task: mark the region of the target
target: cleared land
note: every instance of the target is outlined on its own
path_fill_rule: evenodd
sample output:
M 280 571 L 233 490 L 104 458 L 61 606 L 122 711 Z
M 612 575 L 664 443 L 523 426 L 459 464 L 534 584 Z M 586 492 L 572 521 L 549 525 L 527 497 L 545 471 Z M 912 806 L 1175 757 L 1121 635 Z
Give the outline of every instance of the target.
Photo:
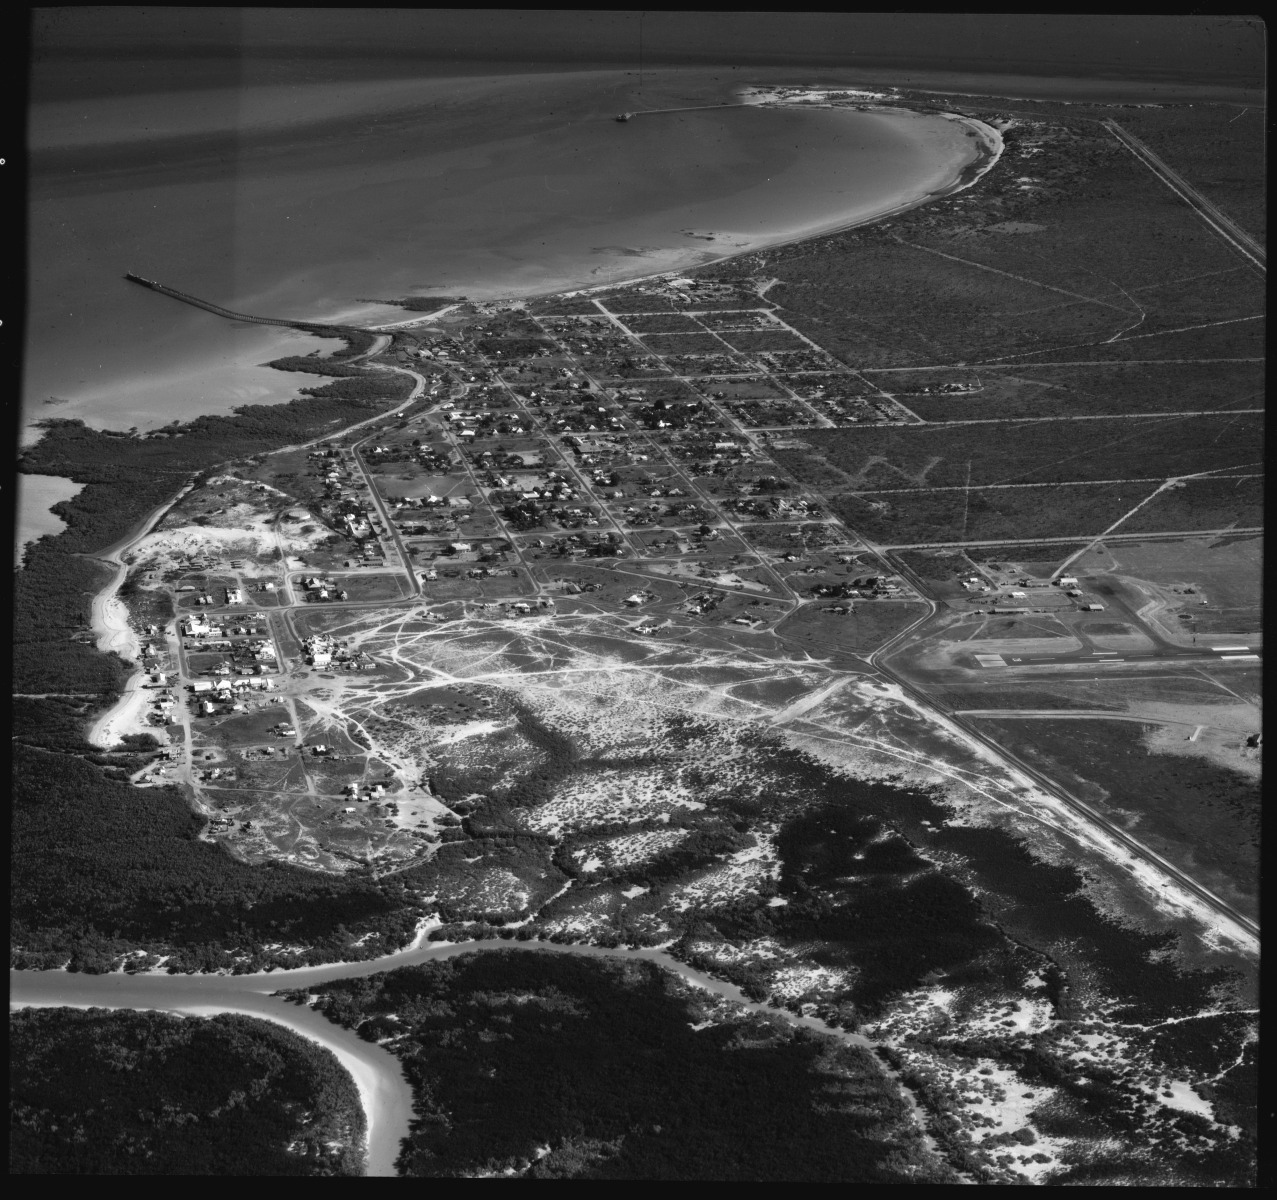
M 868 492 L 834 497 L 831 507 L 846 523 L 881 544 L 916 544 L 928 542 L 988 541 L 1003 538 L 1081 534 L 1099 535 L 1151 493 L 1159 483 L 1147 481 L 1111 484 L 1074 484 L 1038 487 L 879 493 Z
M 861 655 L 869 654 L 921 617 L 927 610 L 923 604 L 895 601 L 863 601 L 854 603 L 854 611 L 845 614 L 827 611 L 832 605 L 813 604 L 805 606 L 795 614 L 778 624 L 776 631 L 787 643 L 810 650 Z

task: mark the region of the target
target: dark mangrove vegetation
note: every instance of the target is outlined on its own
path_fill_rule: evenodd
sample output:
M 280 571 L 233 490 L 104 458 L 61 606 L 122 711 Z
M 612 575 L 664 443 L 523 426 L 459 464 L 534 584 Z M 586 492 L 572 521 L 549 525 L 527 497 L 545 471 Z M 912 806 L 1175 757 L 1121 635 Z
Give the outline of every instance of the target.
M 329 1051 L 275 1024 L 239 1015 L 183 1018 L 168 1013 L 65 1009 L 26 1009 L 10 1015 L 10 1174 L 303 1176 L 363 1174 L 366 1121 L 355 1084 Z
M 713 1009 L 702 997 L 651 963 L 591 959 L 511 950 L 470 955 L 315 988 L 324 1014 L 368 1039 L 382 1041 L 403 1061 L 419 1110 L 399 1166 L 410 1176 L 457 1177 L 513 1171 L 532 1178 L 760 1180 L 815 1180 L 889 1183 L 953 1181 L 952 1173 L 929 1153 L 909 1120 L 907 1103 L 865 1052 L 771 1018 Z

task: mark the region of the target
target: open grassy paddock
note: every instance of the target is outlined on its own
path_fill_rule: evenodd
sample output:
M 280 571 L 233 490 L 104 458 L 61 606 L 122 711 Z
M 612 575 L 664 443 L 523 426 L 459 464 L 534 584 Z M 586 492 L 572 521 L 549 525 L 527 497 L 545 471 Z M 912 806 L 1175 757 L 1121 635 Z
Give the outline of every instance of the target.
M 1196 591 L 1185 598 L 1184 611 L 1193 614 L 1192 631 L 1198 634 L 1256 633 L 1262 626 L 1263 539 L 1258 535 L 1236 535 L 1161 541 L 1104 543 L 1079 558 L 1071 567 L 1078 573 L 1129 576 L 1165 587 L 1190 585 Z
M 1261 475 L 1189 480 L 1164 491 L 1121 526 L 1121 532 L 1126 533 L 1205 529 L 1225 529 L 1231 527 L 1254 528 L 1263 525 L 1264 482 Z M 1262 464 L 1256 462 L 1255 469 L 1261 469 Z
M 787 643 L 815 654 L 842 653 L 860 655 L 869 654 L 927 612 L 924 604 L 901 601 L 854 601 L 854 611 L 845 615 L 824 611 L 843 601 L 811 602 L 779 623 L 774 632 Z

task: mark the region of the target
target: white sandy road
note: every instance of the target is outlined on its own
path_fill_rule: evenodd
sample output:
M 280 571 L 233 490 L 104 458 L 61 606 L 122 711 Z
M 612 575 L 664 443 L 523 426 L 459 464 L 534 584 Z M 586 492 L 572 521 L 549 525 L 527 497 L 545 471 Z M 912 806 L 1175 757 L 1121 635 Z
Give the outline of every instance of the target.
M 105 653 L 117 653 L 125 662 L 136 662 L 140 654 L 140 643 L 129 623 L 127 607 L 116 596 L 128 573 L 126 558 L 130 550 L 146 538 L 167 512 L 194 486 L 188 482 L 171 499 L 151 511 L 135 533 L 123 541 L 105 550 L 99 557 L 105 563 L 115 568 L 114 576 L 93 599 L 91 605 L 91 626 L 97 637 L 97 649 Z M 135 672 L 127 682 L 124 692 L 115 705 L 97 720 L 88 735 L 89 743 L 105 747 L 113 745 L 121 730 L 136 719 L 138 708 L 144 698 L 141 688 L 144 673 Z

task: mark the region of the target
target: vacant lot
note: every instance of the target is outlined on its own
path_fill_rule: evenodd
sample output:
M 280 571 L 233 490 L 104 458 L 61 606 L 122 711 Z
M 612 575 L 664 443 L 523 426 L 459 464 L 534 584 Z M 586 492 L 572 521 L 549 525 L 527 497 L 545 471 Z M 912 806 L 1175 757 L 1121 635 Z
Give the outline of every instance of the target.
M 1012 537 L 1098 535 L 1152 491 L 1156 484 L 1147 482 L 1139 484 L 1067 485 L 1053 487 L 1007 488 L 846 495 L 832 499 L 834 510 L 849 526 L 875 541 L 891 544 L 938 542 L 981 541 Z
M 289 714 L 284 707 L 272 705 L 257 711 L 236 715 L 206 726 L 204 732 L 211 740 L 228 747 L 243 746 L 263 743 L 276 744 L 279 740 L 270 736 L 269 729 L 281 723 L 289 724 Z
M 776 457 L 802 481 L 826 489 L 830 467 L 841 474 L 847 490 L 1013 483 L 1043 483 L 1131 478 L 1160 480 L 1175 474 L 1187 474 L 1254 461 L 1263 437 L 1263 414 L 1198 416 L 1132 419 L 1115 428 L 1108 422 L 1010 422 L 998 426 L 996 435 L 983 425 L 878 427 L 821 431 L 818 451 L 778 451 Z
M 809 603 L 778 624 L 775 632 L 792 645 L 816 654 L 838 652 L 861 655 L 870 653 L 926 613 L 928 608 L 924 604 L 901 601 L 854 601 L 854 612 L 840 614 L 823 611 L 830 606 L 853 603 L 846 600 Z
M 805 548 L 816 548 L 847 543 L 849 539 L 846 531 L 840 525 L 820 523 L 780 523 L 751 525 L 745 527 L 744 534 L 751 545 L 763 549 L 778 549 L 800 553 Z
M 624 323 L 629 329 L 638 334 L 665 333 L 694 333 L 702 331 L 697 322 L 685 315 L 671 313 L 666 314 L 635 315 L 625 319 Z
M 721 337 L 736 349 L 746 352 L 779 351 L 801 350 L 809 348 L 807 342 L 787 330 L 776 329 L 774 330 L 740 331 L 722 332 Z
M 716 330 L 737 329 L 760 329 L 777 328 L 777 323 L 768 311 L 743 310 L 700 314 L 698 320 L 707 328 Z
M 921 551 L 904 551 L 893 553 L 890 557 L 902 564 L 928 583 L 934 594 L 949 598 L 965 599 L 972 594 L 959 586 L 958 580 L 977 574 L 972 561 L 963 550 L 949 550 Z
M 726 350 L 724 343 L 716 335 L 706 332 L 690 332 L 685 334 L 662 334 L 646 335 L 641 339 L 651 352 L 662 355 L 721 354 Z
M 1112 362 L 1079 367 L 1017 366 L 1013 371 L 985 370 L 979 374 L 980 391 L 947 395 L 900 395 L 901 400 L 923 419 L 936 422 L 1040 417 L 1229 410 L 1263 407 L 1263 366 L 1261 362 L 1157 363 Z M 873 382 L 895 394 L 951 380 L 950 372 L 892 372 L 868 375 Z M 954 374 L 954 381 L 967 382 Z
M 338 589 L 346 591 L 349 602 L 398 599 L 406 593 L 406 582 L 402 574 L 373 574 L 354 574 L 337 577 L 334 581 Z
M 770 399 L 784 396 L 784 392 L 764 376 L 743 379 L 706 377 L 697 381 L 697 387 L 711 394 L 722 393 L 722 398 L 726 400 Z
M 675 355 L 667 356 L 665 361 L 670 370 L 685 375 L 714 375 L 728 373 L 745 373 L 757 371 L 759 367 L 756 361 L 733 355 L 725 350 L 725 352 L 705 355 Z

